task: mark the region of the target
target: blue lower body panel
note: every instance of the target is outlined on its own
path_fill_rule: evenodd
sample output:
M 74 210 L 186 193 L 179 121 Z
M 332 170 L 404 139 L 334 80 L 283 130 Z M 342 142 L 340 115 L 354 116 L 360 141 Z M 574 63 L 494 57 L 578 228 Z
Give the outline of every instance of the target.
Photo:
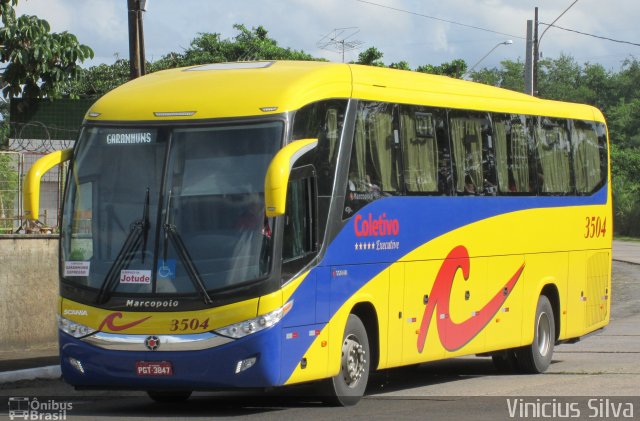
M 280 330 L 277 326 L 272 328 L 215 348 L 205 350 L 176 352 L 150 351 L 146 352 L 130 351 L 116 351 L 99 348 L 60 332 L 59 336 L 62 374 L 65 381 L 76 387 L 132 389 L 137 390 L 169 390 L 173 389 L 190 390 L 244 388 L 264 388 L 280 385 L 281 349 Z M 173 369 L 173 376 L 139 376 L 136 372 L 136 364 L 140 361 L 156 362 L 169 361 Z M 252 357 L 258 358 L 255 365 L 239 373 L 235 372 L 238 361 Z M 84 374 L 70 363 L 69 358 L 73 358 L 81 362 Z

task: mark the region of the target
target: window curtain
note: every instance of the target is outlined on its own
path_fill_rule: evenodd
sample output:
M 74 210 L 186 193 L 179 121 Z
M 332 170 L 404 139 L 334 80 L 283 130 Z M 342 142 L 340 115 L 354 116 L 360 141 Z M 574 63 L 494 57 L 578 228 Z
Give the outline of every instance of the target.
M 369 191 L 366 168 L 366 150 L 365 114 L 364 116 L 361 109 L 359 111 L 356 119 L 354 139 L 352 149 L 352 153 L 349 178 L 352 185 L 349 187 L 354 190 L 362 192 Z
M 325 119 L 325 131 L 328 143 L 329 143 L 329 157 L 333 162 L 336 150 L 336 147 L 338 143 L 339 138 L 338 125 L 338 110 L 334 108 L 326 110 Z
M 529 164 L 528 141 L 529 137 L 526 126 L 522 124 L 512 124 L 511 131 L 511 163 L 512 174 L 514 181 L 514 188 L 516 192 L 530 192 L 530 177 Z
M 404 148 L 403 147 L 404 179 L 407 191 L 412 192 L 434 192 L 438 190 L 437 181 L 437 173 L 438 165 L 435 132 L 432 115 L 428 114 L 421 114 L 418 123 L 414 114 L 402 114 L 401 119 Z M 421 132 L 433 133 L 431 137 L 418 137 L 417 123 L 425 127 L 420 127 Z
M 283 235 L 283 259 L 286 260 L 298 257 L 304 255 L 304 247 L 302 238 L 304 231 L 304 207 L 305 199 L 302 190 L 302 184 L 301 180 L 296 180 L 289 183 L 289 193 L 287 202 L 286 223 Z
M 379 183 L 379 186 L 382 191 L 396 191 L 398 185 L 396 177 L 398 172 L 394 171 L 393 146 L 393 136 L 392 117 L 391 110 L 384 109 L 376 110 L 368 115 L 368 128 L 367 133 L 369 141 L 370 155 L 375 175 L 371 173 L 371 180 L 374 184 Z
M 601 160 L 597 134 L 595 130 L 591 127 L 574 127 L 572 134 L 574 165 L 577 191 L 581 193 L 589 193 L 597 186 L 601 179 Z
M 504 192 L 509 190 L 508 158 L 507 143 L 507 126 L 505 122 L 496 122 L 494 125 L 494 134 L 496 158 L 496 163 L 498 183 L 499 191 Z
M 561 193 L 570 192 L 570 181 L 569 154 L 570 146 L 566 130 L 560 126 L 548 127 L 544 127 L 537 125 L 535 130 L 538 156 L 542 172 L 539 176 L 541 179 L 541 190 L 545 193 Z
M 476 119 L 458 118 L 451 118 L 451 128 L 454 158 L 456 169 L 456 191 L 461 192 L 476 193 L 483 185 L 482 160 L 482 140 L 480 120 Z

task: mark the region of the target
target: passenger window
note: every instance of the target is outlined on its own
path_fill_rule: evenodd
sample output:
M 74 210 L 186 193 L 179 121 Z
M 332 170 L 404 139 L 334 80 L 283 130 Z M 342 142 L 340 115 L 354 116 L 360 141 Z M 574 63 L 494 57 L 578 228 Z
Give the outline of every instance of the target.
M 536 154 L 538 162 L 538 185 L 540 193 L 547 194 L 568 194 L 574 192 L 571 174 L 570 164 L 571 148 L 566 120 L 554 119 L 543 117 L 538 117 L 534 125 L 534 136 L 536 144 Z
M 606 172 L 606 161 L 603 166 L 603 161 L 606 156 L 602 150 L 604 145 L 599 142 L 599 138 L 596 126 L 593 122 L 585 121 L 573 121 L 571 133 L 571 139 L 573 151 L 573 157 L 574 171 L 576 182 L 576 189 L 578 193 L 585 194 L 593 192 L 596 188 L 600 186 Z
M 470 113 L 452 112 L 450 119 L 451 142 L 453 149 L 453 158 L 455 181 L 455 189 L 458 194 L 483 195 L 495 195 L 497 191 L 495 171 L 495 160 L 492 131 L 490 123 L 486 115 L 481 113 Z
M 535 186 L 532 186 L 530 175 L 530 138 L 526 123 L 526 117 L 522 115 L 494 115 L 493 120 L 493 129 L 495 146 L 498 189 L 501 194 L 535 194 Z
M 605 124 L 597 122 L 595 124 L 598 137 L 598 143 L 600 151 L 601 177 L 600 185 L 604 185 L 607 181 L 608 169 L 609 162 L 608 155 L 607 130 Z
M 438 180 L 439 167 L 438 156 L 438 141 L 436 135 L 436 117 L 432 110 L 425 107 L 411 106 L 401 106 L 400 113 L 400 123 L 402 143 L 403 178 L 407 194 L 424 193 L 439 193 Z
M 399 135 L 394 126 L 393 105 L 385 103 L 372 103 L 362 102 L 359 106 L 356 117 L 354 138 L 352 146 L 347 195 L 345 202 L 345 218 L 368 203 L 384 196 L 399 194 L 399 172 L 397 154 L 399 147 Z
M 308 138 L 318 138 L 318 145 L 313 155 L 312 163 L 318 172 L 318 192 L 320 196 L 331 196 L 335 173 L 340 138 L 342 131 L 347 104 L 347 100 L 326 100 L 307 105 L 296 112 L 294 118 L 292 140 Z

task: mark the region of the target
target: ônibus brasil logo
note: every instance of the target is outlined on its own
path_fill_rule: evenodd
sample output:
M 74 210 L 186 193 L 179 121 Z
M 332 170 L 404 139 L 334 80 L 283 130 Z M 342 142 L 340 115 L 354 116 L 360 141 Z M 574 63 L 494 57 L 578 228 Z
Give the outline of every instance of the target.
M 355 216 L 354 221 L 354 229 L 356 237 L 374 237 L 397 236 L 400 231 L 399 221 L 396 219 L 387 219 L 386 213 L 383 213 L 374 219 L 373 215 L 369 213 L 366 219 L 360 214 Z

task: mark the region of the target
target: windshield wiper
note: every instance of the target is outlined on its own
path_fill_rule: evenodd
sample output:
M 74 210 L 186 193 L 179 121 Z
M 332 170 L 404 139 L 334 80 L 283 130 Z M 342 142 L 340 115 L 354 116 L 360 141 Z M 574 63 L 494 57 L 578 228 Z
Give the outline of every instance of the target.
M 165 235 L 163 257 L 165 263 L 167 259 L 168 249 L 168 241 L 170 241 L 178 253 L 178 255 L 186 271 L 191 282 L 206 304 L 212 304 L 213 302 L 208 293 L 200 275 L 197 270 L 189 253 L 175 225 L 170 223 L 171 197 L 171 191 L 169 191 L 169 197 L 167 203 L 167 209 L 163 226 Z
M 145 264 L 144 263 L 145 256 L 146 252 L 146 248 L 148 240 L 148 235 L 150 223 L 149 222 L 149 211 L 150 195 L 150 191 L 147 187 L 146 192 L 144 206 L 143 210 L 142 225 L 143 223 L 142 232 L 143 240 L 141 252 L 141 263 Z
M 96 299 L 97 304 L 101 304 L 108 301 L 118 279 L 118 275 L 121 270 L 129 265 L 134 255 L 135 250 L 142 244 L 141 248 L 142 252 L 141 260 L 144 264 L 144 258 L 148 237 L 149 225 L 149 200 L 150 202 L 149 188 L 147 188 L 144 202 L 142 218 L 133 222 L 131 225 L 130 230 L 116 258 L 110 268 L 102 284 Z

